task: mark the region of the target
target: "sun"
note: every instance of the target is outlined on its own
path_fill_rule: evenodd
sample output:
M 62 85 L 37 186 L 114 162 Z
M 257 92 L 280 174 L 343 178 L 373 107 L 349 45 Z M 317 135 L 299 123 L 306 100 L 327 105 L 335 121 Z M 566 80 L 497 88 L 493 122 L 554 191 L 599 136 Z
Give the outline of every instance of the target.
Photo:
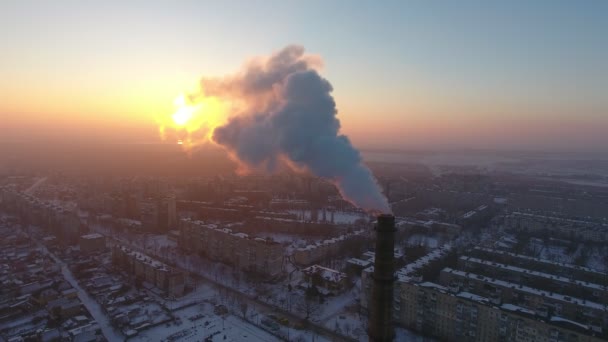
M 190 150 L 192 147 L 211 142 L 213 144 L 212 136 L 215 128 L 225 123 L 228 117 L 230 110 L 230 104 L 215 96 L 206 96 L 201 92 L 191 99 L 188 95 L 180 94 L 173 102 L 175 108 L 174 112 L 157 117 L 161 139 L 166 140 L 173 140 L 185 150 Z
M 200 105 L 192 105 L 188 104 L 185 95 L 180 95 L 175 99 L 174 104 L 177 109 L 175 113 L 171 116 L 174 122 L 177 126 L 185 126 L 194 116 L 196 111 L 199 109 Z

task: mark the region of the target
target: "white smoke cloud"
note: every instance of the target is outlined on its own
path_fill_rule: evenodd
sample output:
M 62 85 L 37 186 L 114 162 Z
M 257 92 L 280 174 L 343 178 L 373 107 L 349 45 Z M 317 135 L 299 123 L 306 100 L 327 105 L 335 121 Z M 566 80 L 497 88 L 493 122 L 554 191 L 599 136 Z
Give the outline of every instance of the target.
M 266 58 L 257 58 L 246 64 L 241 72 L 229 77 L 217 79 L 202 79 L 201 84 L 201 94 L 191 96 L 195 103 L 197 96 L 213 96 L 237 102 L 238 113 L 232 116 L 225 125 L 215 128 L 212 139 L 227 150 L 240 163 L 250 168 L 261 169 L 271 172 L 282 162 L 297 170 L 306 170 L 335 184 L 343 197 L 355 205 L 369 211 L 390 212 L 388 203 L 370 170 L 363 164 L 359 151 L 353 147 L 347 136 L 340 134 L 340 122 L 337 117 L 336 105 L 331 93 L 333 89 L 330 83 L 319 75 L 317 70 L 321 65 L 321 58 L 305 54 L 302 46 L 289 46 Z

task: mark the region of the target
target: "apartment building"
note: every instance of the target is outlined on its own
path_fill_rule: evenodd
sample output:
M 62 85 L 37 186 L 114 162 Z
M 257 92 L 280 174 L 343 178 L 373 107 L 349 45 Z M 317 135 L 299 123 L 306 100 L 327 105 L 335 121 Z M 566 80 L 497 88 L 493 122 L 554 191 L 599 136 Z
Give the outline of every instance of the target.
M 426 255 L 403 267 L 397 270 L 395 273 L 396 278 L 403 282 L 411 281 L 416 282 L 422 282 L 421 271 L 426 268 L 439 266 L 444 258 L 452 251 L 452 244 L 445 244 L 439 248 L 433 250 Z M 363 311 L 367 311 L 369 307 L 369 300 L 371 296 L 373 281 L 372 277 L 374 272 L 374 267 L 373 265 L 363 270 L 361 277 L 361 290 L 360 305 Z M 395 298 L 397 298 L 398 291 L 395 291 Z
M 592 220 L 588 220 L 560 217 L 540 212 L 527 212 L 513 211 L 505 217 L 505 226 L 514 230 L 531 232 L 536 233 L 542 233 L 548 231 L 555 235 L 567 238 L 577 238 L 586 241 L 608 241 L 608 224 Z
M 84 230 L 86 224 L 86 220 L 78 215 L 78 206 L 74 204 L 69 204 L 57 201 L 47 201 L 41 200 L 31 195 L 17 191 L 9 187 L 5 187 L 1 189 L 3 207 L 10 212 L 23 218 L 27 223 L 37 225 L 51 233 L 57 237 L 59 242 L 63 244 L 70 245 L 78 243 L 78 239 L 82 230 Z
M 528 256 L 500 250 L 482 247 L 477 246 L 469 252 L 469 255 L 485 260 L 499 262 L 505 264 L 522 267 L 531 270 L 541 271 L 571 279 L 604 285 L 608 285 L 608 274 L 591 268 L 570 264 L 557 262 L 550 260 Z
M 248 234 L 235 232 L 228 228 L 223 228 L 213 224 L 207 224 L 203 222 L 184 218 L 180 223 L 180 238 L 178 242 L 181 248 L 187 251 L 200 254 L 210 259 L 226 263 L 244 271 L 263 275 L 272 279 L 280 277 L 283 272 L 284 247 L 275 241 L 268 239 L 250 237 Z
M 346 245 L 355 241 L 356 240 L 361 240 L 365 239 L 367 235 L 365 230 L 361 229 L 350 233 L 344 234 L 334 238 L 328 239 L 295 249 L 293 253 L 293 259 L 297 264 L 304 265 L 309 265 L 334 256 L 339 254 L 339 253 Z
M 450 268 L 446 268 L 441 271 L 440 278 L 440 284 L 447 287 L 453 292 L 466 291 L 489 298 L 493 304 L 497 305 L 506 303 L 518 305 L 534 312 L 540 317 L 549 317 L 553 315 L 589 326 L 600 327 L 608 326 L 608 306 L 603 304 L 554 292 L 546 291 L 499 279 Z
M 597 302 L 601 304 L 608 304 L 608 286 L 539 271 L 477 258 L 469 256 L 460 256 L 458 263 L 459 269 L 471 272 L 489 276 L 497 277 L 514 283 L 526 285 L 537 288 L 541 288 L 550 292 L 558 292 L 562 294 L 586 299 Z
M 82 235 L 79 240 L 79 245 L 81 252 L 85 253 L 89 253 L 99 251 L 105 249 L 106 245 L 105 237 L 103 235 L 96 233 L 92 233 L 90 234 Z
M 593 296 L 594 290 L 603 289 L 603 285 L 575 281 L 546 273 L 466 256 L 458 258 L 458 269 L 444 267 L 450 250 L 449 244 L 396 271 L 393 316 L 395 323 L 425 334 L 449 341 L 600 341 L 608 339 L 608 305 L 600 302 L 601 297 L 596 296 L 597 301 L 569 295 L 567 291 L 582 291 L 588 296 Z M 361 308 L 367 309 L 372 282 L 373 266 L 362 272 Z M 423 275 L 428 274 L 428 269 L 440 267 L 439 276 L 428 282 Z M 548 284 L 555 284 L 553 290 L 543 289 Z
M 400 324 L 411 329 L 448 341 L 541 341 L 560 342 L 564 341 L 591 342 L 605 341 L 606 332 L 557 316 L 541 319 L 534 311 L 512 304 L 494 304 L 491 299 L 465 291 L 453 292 L 447 287 L 435 283 L 425 282 L 397 281 L 396 294 L 394 305 L 394 318 Z
M 127 273 L 132 274 L 164 291 L 168 296 L 177 297 L 184 295 L 185 275 L 181 272 L 171 267 L 142 253 L 130 249 L 124 246 L 118 245 L 114 245 L 112 249 L 112 260 L 113 264 L 121 268 Z

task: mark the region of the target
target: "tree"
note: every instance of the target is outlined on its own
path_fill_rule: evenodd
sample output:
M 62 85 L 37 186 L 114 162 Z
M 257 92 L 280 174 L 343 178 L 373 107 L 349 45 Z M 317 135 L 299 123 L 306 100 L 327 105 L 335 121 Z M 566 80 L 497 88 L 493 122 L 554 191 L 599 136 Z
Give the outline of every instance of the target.
M 296 305 L 297 305 L 298 310 L 304 313 L 305 315 L 305 319 L 309 319 L 311 316 L 317 314 L 320 308 L 317 300 L 312 296 L 310 296 L 306 295 L 299 300 Z
M 240 303 L 239 307 L 241 311 L 243 319 L 244 318 L 246 318 L 246 316 L 248 309 L 248 303 L 243 299 Z
M 349 322 L 345 323 L 344 328 L 347 335 L 349 335 L 351 330 L 351 327 L 349 323 L 347 323 Z
M 53 308 L 52 306 L 51 313 L 52 317 L 55 321 L 60 322 L 63 320 L 62 317 L 62 310 L 60 306 L 54 306 Z
M 142 287 L 143 280 L 141 276 L 136 276 L 135 279 L 135 286 L 136 290 L 140 290 Z

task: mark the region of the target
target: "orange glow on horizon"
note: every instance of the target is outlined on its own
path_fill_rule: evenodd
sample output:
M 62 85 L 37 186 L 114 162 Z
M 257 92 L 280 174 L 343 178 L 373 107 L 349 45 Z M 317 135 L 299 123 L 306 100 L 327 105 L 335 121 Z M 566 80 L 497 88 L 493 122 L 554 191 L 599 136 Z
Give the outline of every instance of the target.
M 190 150 L 193 147 L 210 142 L 215 128 L 223 124 L 227 118 L 228 109 L 226 104 L 216 97 L 199 95 L 194 104 L 186 95 L 182 94 L 174 100 L 175 111 L 171 114 L 162 116 L 157 119 L 161 139 L 170 141 L 174 140 L 186 150 Z

